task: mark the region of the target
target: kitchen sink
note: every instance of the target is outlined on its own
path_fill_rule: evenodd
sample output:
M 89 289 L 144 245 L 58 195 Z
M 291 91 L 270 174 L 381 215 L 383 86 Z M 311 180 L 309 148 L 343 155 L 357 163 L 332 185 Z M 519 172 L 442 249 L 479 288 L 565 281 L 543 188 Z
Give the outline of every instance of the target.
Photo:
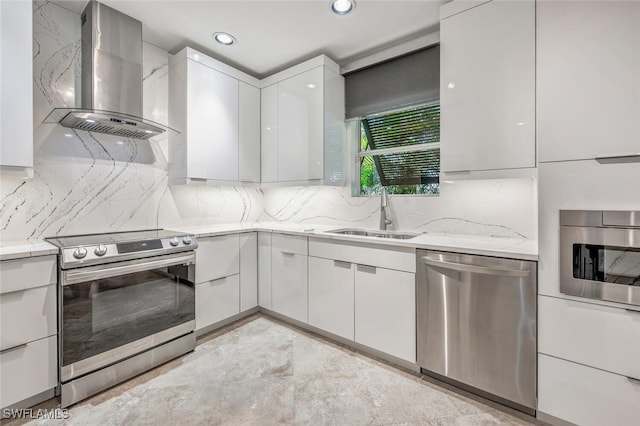
M 326 231 L 327 233 L 331 233 L 345 235 L 361 236 L 382 238 L 397 239 L 404 239 L 402 240 L 410 239 L 416 237 L 421 234 L 417 233 L 413 233 L 393 231 L 372 230 L 349 228 L 341 229 Z

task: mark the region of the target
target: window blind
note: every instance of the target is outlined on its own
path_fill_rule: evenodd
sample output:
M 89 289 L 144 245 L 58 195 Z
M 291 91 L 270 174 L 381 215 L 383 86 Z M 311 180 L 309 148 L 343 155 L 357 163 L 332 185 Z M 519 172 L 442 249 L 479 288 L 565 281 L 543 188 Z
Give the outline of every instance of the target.
M 421 103 L 439 97 L 440 63 L 440 50 L 438 44 L 376 65 L 349 73 L 345 75 L 345 88 L 346 118 L 350 119 L 362 117 L 404 106 Z

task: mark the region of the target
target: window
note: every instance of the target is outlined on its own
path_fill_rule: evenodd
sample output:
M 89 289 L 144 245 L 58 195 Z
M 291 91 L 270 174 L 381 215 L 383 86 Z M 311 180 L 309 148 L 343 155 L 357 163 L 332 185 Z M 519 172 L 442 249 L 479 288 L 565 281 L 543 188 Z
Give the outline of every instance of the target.
M 440 114 L 439 95 L 440 73 L 440 50 L 437 44 L 359 69 L 345 73 L 345 106 L 350 136 L 355 151 L 352 187 L 352 195 L 376 195 L 384 185 L 392 194 L 439 194 L 440 145 Z
M 381 186 L 386 186 L 390 194 L 429 194 L 434 195 L 439 193 L 440 150 L 440 111 L 439 100 L 421 105 L 381 114 L 371 115 L 360 119 L 360 136 L 359 149 L 356 155 L 356 164 L 359 169 L 359 195 L 374 195 L 379 193 Z

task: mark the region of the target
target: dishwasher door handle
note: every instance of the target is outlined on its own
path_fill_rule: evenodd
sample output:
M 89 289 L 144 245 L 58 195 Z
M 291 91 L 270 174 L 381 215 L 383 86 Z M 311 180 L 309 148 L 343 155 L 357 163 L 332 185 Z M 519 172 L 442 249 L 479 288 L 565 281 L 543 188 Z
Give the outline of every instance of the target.
M 513 277 L 526 277 L 530 274 L 530 270 L 519 270 L 480 266 L 458 263 L 445 261 L 427 256 L 423 256 L 422 260 L 425 265 L 434 266 L 458 271 L 491 275 Z

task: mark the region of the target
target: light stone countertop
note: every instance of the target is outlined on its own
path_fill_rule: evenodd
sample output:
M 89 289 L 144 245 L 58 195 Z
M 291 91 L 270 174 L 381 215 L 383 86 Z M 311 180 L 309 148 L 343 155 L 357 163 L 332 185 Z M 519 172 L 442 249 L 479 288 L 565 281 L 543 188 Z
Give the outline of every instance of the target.
M 254 223 L 224 224 L 211 226 L 176 228 L 171 228 L 176 231 L 191 233 L 199 237 L 206 237 L 236 233 L 255 231 L 276 232 L 320 238 L 325 238 L 342 241 L 405 247 L 453 252 L 469 254 L 538 261 L 538 244 L 536 240 L 511 238 L 448 234 L 430 234 L 424 233 L 408 240 L 335 234 L 329 233 L 327 231 L 346 228 L 350 226 L 320 225 L 273 222 L 256 222 Z
M 431 234 L 423 233 L 416 237 L 407 240 L 335 234 L 326 232 L 348 226 L 300 224 L 296 223 L 268 222 L 256 222 L 254 223 L 236 223 L 194 227 L 173 227 L 172 230 L 194 234 L 198 237 L 206 237 L 229 234 L 255 231 L 276 232 L 337 240 L 341 241 L 434 250 L 536 261 L 538 260 L 538 245 L 536 240 L 510 238 L 443 234 Z M 54 246 L 44 241 L 2 241 L 0 245 L 0 260 L 6 260 L 56 254 L 59 250 Z
M 54 255 L 58 253 L 58 248 L 48 242 L 36 240 L 38 241 L 4 241 L 0 242 L 0 261 L 32 257 L 48 255 Z

